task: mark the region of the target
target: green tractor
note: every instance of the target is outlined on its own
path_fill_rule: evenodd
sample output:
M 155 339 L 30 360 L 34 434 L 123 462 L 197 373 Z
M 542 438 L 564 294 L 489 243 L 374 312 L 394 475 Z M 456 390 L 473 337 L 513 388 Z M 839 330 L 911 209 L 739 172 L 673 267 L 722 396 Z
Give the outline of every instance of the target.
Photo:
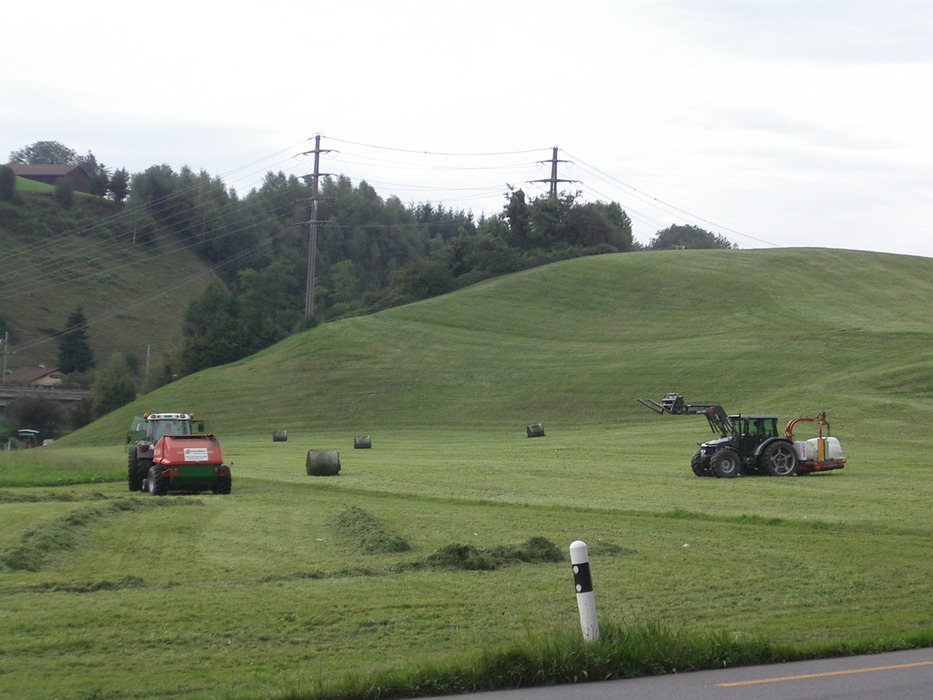
M 219 442 L 213 434 L 203 434 L 204 426 L 202 420 L 195 423 L 193 414 L 163 412 L 134 417 L 127 434 L 128 454 L 128 485 L 130 491 L 143 491 L 162 496 L 170 490 L 187 491 L 210 491 L 217 494 L 229 494 L 232 486 L 231 469 L 224 463 Z M 193 432 L 193 422 L 198 431 Z
M 659 402 L 649 399 L 637 399 L 644 405 L 659 414 L 686 415 L 705 415 L 712 431 L 721 436 L 702 443 L 692 456 L 691 467 L 694 475 L 733 478 L 743 472 L 756 472 L 776 476 L 804 475 L 815 472 L 844 468 L 845 460 L 838 439 L 829 435 L 829 427 L 824 411 L 815 418 L 804 417 L 792 419 L 781 433 L 778 428 L 778 416 L 773 414 L 729 415 L 721 406 L 710 404 L 686 404 L 680 394 L 668 393 Z M 798 422 L 818 422 L 819 436 L 806 440 L 794 440 L 793 430 Z

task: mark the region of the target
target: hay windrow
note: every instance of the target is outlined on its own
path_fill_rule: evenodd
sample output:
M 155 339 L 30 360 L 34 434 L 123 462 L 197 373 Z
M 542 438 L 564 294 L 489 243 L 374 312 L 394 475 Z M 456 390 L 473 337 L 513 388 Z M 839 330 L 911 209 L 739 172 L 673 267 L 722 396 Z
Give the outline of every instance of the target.
M 335 533 L 344 539 L 353 543 L 362 551 L 369 554 L 393 553 L 410 551 L 411 546 L 405 539 L 391 531 L 387 524 L 366 511 L 354 506 L 347 509 L 338 515 L 330 524 Z
M 122 513 L 157 507 L 172 507 L 184 505 L 203 505 L 203 501 L 188 499 L 160 499 L 123 498 L 107 501 L 98 505 L 79 508 L 51 521 L 25 530 L 18 541 L 0 554 L 0 571 L 39 571 L 54 555 L 72 548 L 84 539 L 86 528 L 100 524 Z
M 471 545 L 451 544 L 440 549 L 427 558 L 427 564 L 432 567 L 471 570 L 493 570 L 505 566 L 518 563 L 540 563 L 565 561 L 566 557 L 563 552 L 552 542 L 543 537 L 533 537 L 518 545 L 502 545 L 482 550 Z

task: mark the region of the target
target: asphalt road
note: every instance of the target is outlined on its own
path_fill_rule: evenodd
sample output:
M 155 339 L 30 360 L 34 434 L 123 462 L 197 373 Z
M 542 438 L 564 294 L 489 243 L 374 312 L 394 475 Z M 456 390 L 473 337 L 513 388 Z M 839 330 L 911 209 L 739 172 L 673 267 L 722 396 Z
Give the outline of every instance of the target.
M 474 700 L 929 700 L 933 699 L 933 647 L 915 650 L 772 665 L 724 669 L 642 678 L 452 696 Z

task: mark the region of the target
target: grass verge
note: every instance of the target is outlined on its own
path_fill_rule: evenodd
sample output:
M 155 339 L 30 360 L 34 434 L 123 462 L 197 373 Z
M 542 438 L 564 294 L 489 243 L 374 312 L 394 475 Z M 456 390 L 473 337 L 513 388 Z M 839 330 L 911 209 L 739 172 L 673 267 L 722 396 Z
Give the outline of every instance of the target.
M 933 645 L 933 632 L 920 633 L 908 638 L 866 639 L 806 646 L 773 643 L 761 638 L 741 638 L 723 631 L 701 633 L 679 631 L 656 622 L 638 626 L 608 625 L 598 642 L 588 643 L 568 632 L 518 641 L 497 650 L 483 653 L 473 660 L 449 665 L 434 665 L 361 677 L 350 677 L 307 693 L 301 692 L 276 696 L 284 700 L 383 700 L 457 694 L 609 680 L 741 666 L 880 652 Z

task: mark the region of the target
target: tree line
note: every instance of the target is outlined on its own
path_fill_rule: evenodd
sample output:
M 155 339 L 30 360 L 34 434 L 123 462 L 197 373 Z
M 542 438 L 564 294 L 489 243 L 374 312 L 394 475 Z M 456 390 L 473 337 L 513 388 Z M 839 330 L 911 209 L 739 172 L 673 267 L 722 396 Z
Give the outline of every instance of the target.
M 89 152 L 84 157 L 57 142 L 39 142 L 10 154 L 10 163 L 73 163 L 83 166 L 96 184 L 96 195 L 111 202 L 113 216 L 132 211 L 136 244 L 153 245 L 168 237 L 189 246 L 217 274 L 217 281 L 191 300 L 185 312 L 181 336 L 150 373 L 144 392 L 180 376 L 245 357 L 312 325 L 446 293 L 488 278 L 568 258 L 588 255 L 681 247 L 735 248 L 728 240 L 694 226 L 672 226 L 658 233 L 647 246 L 633 240 L 631 219 L 618 202 L 581 202 L 579 192 L 530 197 L 521 189 L 508 189 L 501 212 L 476 219 L 471 211 L 430 203 L 403 203 L 397 196 L 382 197 L 368 183 L 341 176 L 321 178 L 319 194 L 314 316 L 304 314 L 308 254 L 311 184 L 284 172 L 267 172 L 261 184 L 243 195 L 226 186 L 220 178 L 184 167 L 176 171 L 164 163 L 130 175 L 122 168 L 111 171 Z M 0 179 L 0 225 L 9 228 L 33 225 L 40 232 L 43 224 L 21 216 L 5 216 L 21 199 L 2 165 Z M 73 338 L 77 327 L 72 316 L 66 338 Z

